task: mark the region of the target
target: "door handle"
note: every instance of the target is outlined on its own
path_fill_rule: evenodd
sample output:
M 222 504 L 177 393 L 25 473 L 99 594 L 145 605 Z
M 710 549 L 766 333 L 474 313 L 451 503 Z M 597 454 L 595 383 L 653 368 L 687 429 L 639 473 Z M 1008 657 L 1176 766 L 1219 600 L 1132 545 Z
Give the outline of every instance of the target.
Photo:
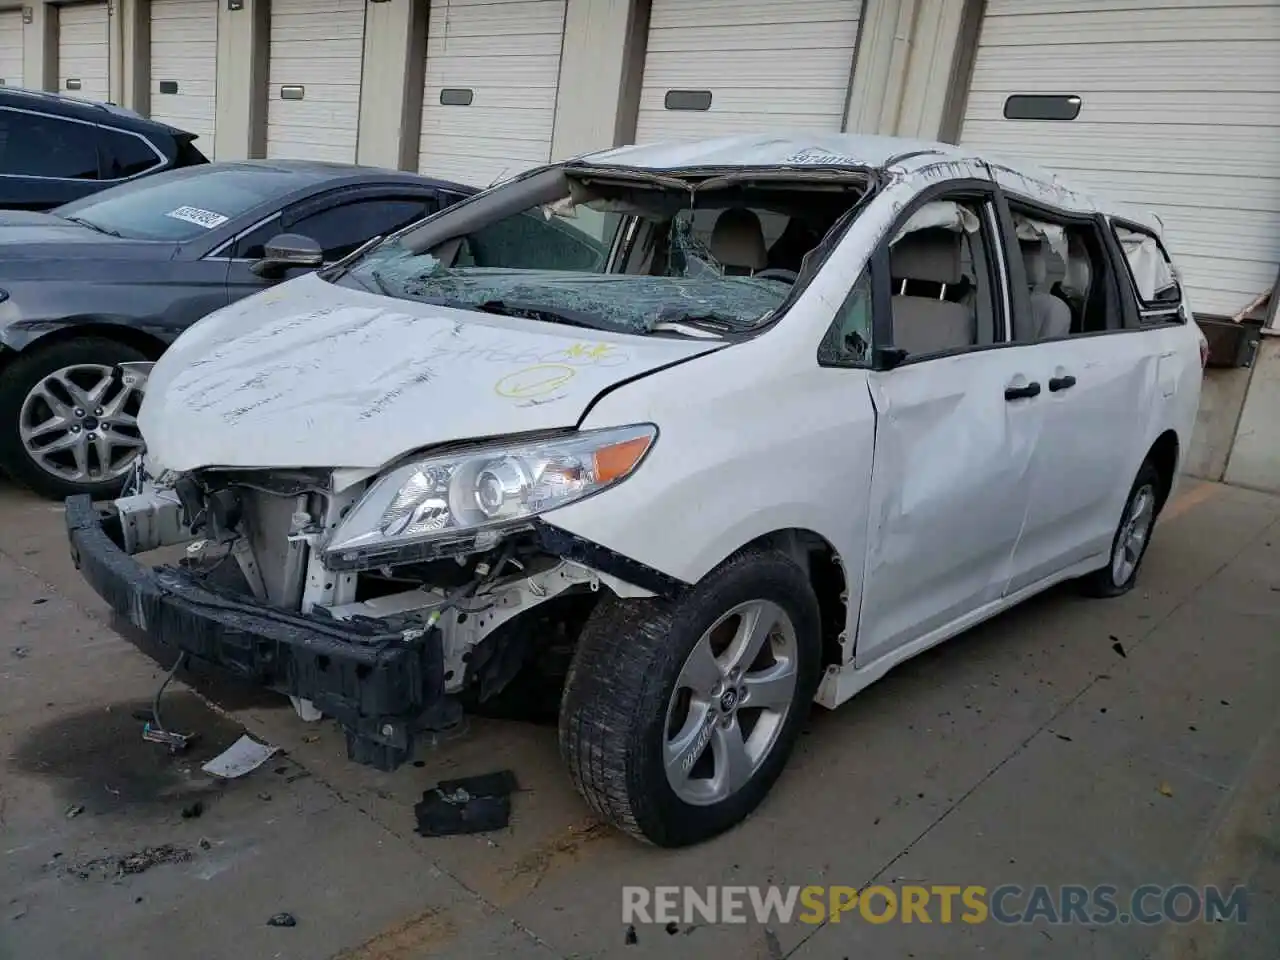
M 1032 382 L 1022 386 L 1005 388 L 1004 396 L 1007 401 L 1036 397 L 1041 393 L 1041 386 L 1039 382 Z
M 1067 375 L 1060 377 L 1054 377 L 1049 380 L 1049 391 L 1056 392 L 1068 389 L 1076 384 L 1076 378 L 1071 375 Z

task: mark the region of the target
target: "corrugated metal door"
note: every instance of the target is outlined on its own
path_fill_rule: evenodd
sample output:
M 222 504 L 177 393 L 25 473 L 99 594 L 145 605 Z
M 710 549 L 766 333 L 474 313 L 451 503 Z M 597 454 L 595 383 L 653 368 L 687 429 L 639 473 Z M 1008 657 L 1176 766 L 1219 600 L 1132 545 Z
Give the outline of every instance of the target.
M 781 130 L 840 131 L 843 124 L 857 41 L 860 4 L 851 0 L 743 0 L 724 2 L 701 0 L 653 0 L 636 136 L 636 143 Z
M 1154 210 L 1166 226 L 1168 244 L 1185 274 L 1193 309 L 1209 315 L 1233 315 L 1275 282 L 1280 253 L 1280 2 L 1276 0 L 1225 0 L 1164 4 L 1090 0 L 988 0 L 961 136 L 962 143 L 1030 161 L 1097 191 Z M 1079 114 L 1072 120 L 1005 119 L 1006 101 L 1015 93 L 1079 97 Z
M 267 156 L 353 162 L 356 157 L 364 36 L 365 0 L 271 0 Z
M 566 4 L 563 0 L 431 0 L 428 22 L 427 60 L 418 169 L 423 173 L 481 186 L 549 161 L 557 95 Z
M 0 11 L 0 85 L 23 86 L 23 65 L 24 61 L 22 16 L 20 10 Z
M 62 6 L 58 11 L 58 50 L 59 90 L 84 99 L 106 102 L 110 97 L 109 74 L 109 33 L 107 4 L 103 2 Z
M 197 135 L 196 145 L 210 160 L 214 157 L 215 137 L 217 36 L 218 0 L 151 0 L 150 15 L 150 115 L 156 119 Z

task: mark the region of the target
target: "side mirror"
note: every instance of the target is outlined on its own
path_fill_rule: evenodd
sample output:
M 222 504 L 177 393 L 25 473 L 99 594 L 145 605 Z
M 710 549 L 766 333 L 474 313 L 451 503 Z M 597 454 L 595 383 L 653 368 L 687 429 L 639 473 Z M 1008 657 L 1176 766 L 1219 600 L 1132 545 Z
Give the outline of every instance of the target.
M 251 272 L 264 278 L 273 279 L 280 277 L 288 269 L 294 267 L 314 268 L 323 265 L 323 252 L 318 243 L 309 237 L 298 234 L 285 233 L 276 236 L 265 244 L 265 256 L 250 267 Z

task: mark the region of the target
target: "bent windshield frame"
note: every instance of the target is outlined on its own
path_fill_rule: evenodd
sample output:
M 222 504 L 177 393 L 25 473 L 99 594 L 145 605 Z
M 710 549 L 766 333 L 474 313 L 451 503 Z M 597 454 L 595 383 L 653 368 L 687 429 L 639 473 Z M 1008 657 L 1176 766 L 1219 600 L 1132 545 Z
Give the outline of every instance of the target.
M 761 329 L 777 319 L 808 281 L 851 221 L 849 214 L 871 194 L 871 178 L 769 169 L 710 173 L 700 183 L 628 169 L 617 176 L 554 167 L 538 170 L 472 197 L 383 241 L 325 279 L 391 297 L 552 322 L 587 323 L 643 334 L 659 332 L 689 335 L 692 326 L 733 334 Z

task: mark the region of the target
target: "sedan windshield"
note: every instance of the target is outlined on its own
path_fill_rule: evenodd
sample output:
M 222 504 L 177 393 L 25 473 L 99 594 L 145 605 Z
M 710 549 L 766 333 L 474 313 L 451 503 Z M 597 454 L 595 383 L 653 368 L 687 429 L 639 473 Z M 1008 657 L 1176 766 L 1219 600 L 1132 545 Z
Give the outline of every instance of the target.
M 478 224 L 420 252 L 410 248 L 407 236 L 381 246 L 352 267 L 345 281 L 388 296 L 542 321 L 639 334 L 660 332 L 699 336 L 748 330 L 767 322 L 786 301 L 810 251 L 857 198 L 859 191 L 828 192 L 776 186 L 693 192 L 654 185 L 610 187 L 596 183 L 588 189 L 576 184 L 571 194 Z
M 165 172 L 102 191 L 55 209 L 52 213 L 102 232 L 131 239 L 181 242 L 193 240 L 297 186 L 297 176 L 287 171 L 267 169 L 198 167 Z

